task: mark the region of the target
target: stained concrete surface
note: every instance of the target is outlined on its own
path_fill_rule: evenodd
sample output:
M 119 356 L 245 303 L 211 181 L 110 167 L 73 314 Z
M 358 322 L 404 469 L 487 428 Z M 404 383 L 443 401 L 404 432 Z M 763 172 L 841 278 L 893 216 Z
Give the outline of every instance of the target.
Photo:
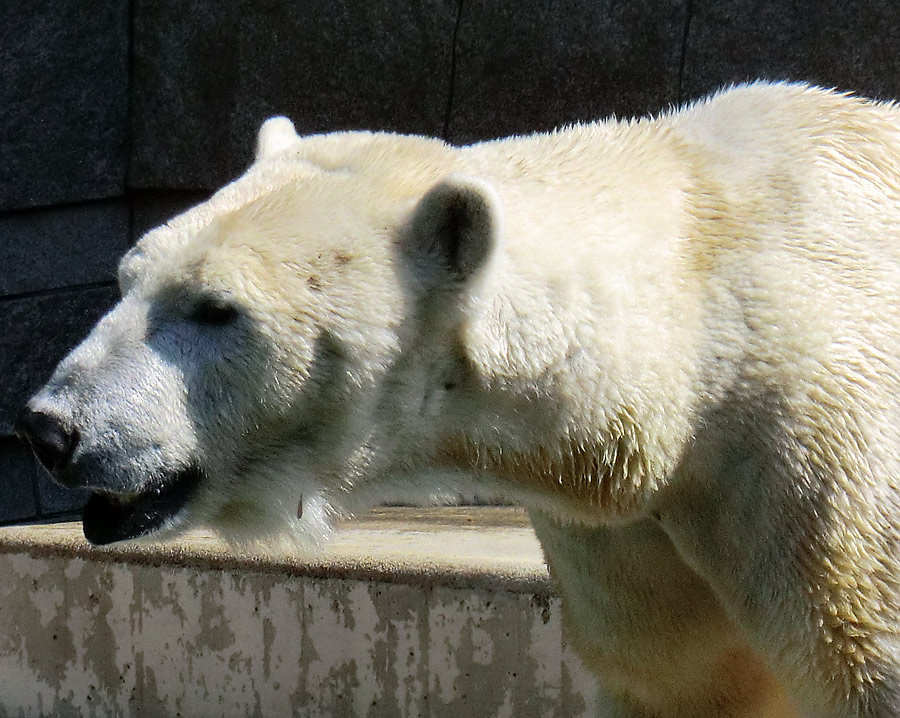
M 522 511 L 506 508 L 454 509 L 386 509 L 347 525 L 315 559 L 290 553 L 236 555 L 207 534 L 194 534 L 178 542 L 97 549 L 86 545 L 77 524 L 0 528 L 0 714 L 15 716 L 568 716 L 594 715 L 594 683 L 562 639 L 559 600 L 552 592 L 537 542 Z

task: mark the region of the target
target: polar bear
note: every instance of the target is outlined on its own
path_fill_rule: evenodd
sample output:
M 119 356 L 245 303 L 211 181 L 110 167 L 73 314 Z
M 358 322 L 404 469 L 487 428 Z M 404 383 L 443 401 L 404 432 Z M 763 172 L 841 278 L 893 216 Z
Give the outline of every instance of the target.
M 200 522 L 239 542 L 289 529 L 316 541 L 340 517 L 387 497 L 436 495 L 471 484 L 525 504 L 564 602 L 569 638 L 603 683 L 607 715 L 631 718 L 743 717 L 891 718 L 900 712 L 900 109 L 802 85 L 760 83 L 737 87 L 658 118 L 591 124 L 456 148 L 436 139 L 358 132 L 299 138 L 286 118 L 272 118 L 261 127 L 255 161 L 246 174 L 202 204 L 146 235 L 120 263 L 121 300 L 65 360 L 23 413 L 19 431 L 61 483 L 93 490 L 84 514 L 84 532 L 94 544 L 171 533 Z

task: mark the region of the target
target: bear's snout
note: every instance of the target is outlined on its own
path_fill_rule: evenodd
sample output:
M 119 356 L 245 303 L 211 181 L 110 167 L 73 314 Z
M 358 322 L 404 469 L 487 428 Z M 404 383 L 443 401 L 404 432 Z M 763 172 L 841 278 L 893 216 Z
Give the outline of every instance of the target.
M 58 480 L 71 458 L 79 441 L 79 433 L 77 429 L 66 425 L 60 417 L 54 414 L 36 411 L 26 406 L 18 419 L 15 429 L 17 436 L 30 447 L 42 465 Z

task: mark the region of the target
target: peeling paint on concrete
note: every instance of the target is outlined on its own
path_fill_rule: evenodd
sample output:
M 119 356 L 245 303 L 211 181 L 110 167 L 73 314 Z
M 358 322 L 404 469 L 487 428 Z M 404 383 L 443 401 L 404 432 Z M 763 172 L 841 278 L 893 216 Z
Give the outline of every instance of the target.
M 0 553 L 0 714 L 12 716 L 192 716 L 364 716 L 368 718 L 403 716 L 459 716 L 574 717 L 594 714 L 594 683 L 561 638 L 559 599 L 517 590 L 294 575 L 243 567 L 227 570 L 186 565 L 150 565 L 62 555 L 31 555 L 24 551 Z

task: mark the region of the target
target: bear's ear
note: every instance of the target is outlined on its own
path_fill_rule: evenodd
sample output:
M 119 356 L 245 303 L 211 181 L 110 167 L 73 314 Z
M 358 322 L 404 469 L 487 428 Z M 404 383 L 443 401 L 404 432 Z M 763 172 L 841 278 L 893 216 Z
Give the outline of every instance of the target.
M 273 156 L 283 151 L 299 140 L 293 124 L 288 118 L 281 116 L 275 116 L 264 121 L 260 128 L 257 139 L 256 154 L 257 160 Z
M 484 180 L 452 173 L 424 195 L 416 207 L 404 237 L 404 249 L 424 283 L 431 286 L 452 282 L 463 283 L 472 278 L 487 262 L 499 241 L 502 212 L 500 200 L 492 186 Z

